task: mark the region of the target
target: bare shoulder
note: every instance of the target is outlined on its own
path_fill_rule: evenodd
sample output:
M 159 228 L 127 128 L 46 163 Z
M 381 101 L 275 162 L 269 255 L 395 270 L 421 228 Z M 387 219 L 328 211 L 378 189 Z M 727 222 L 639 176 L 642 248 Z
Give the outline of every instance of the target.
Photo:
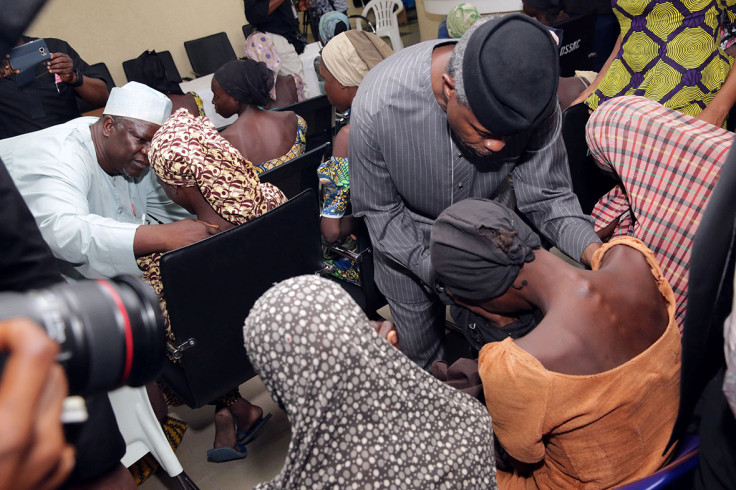
M 348 148 L 349 130 L 350 126 L 349 124 L 343 127 L 342 127 L 336 136 L 334 143 L 333 156 L 340 157 L 348 157 Z
M 645 280 L 644 282 L 654 283 L 655 280 L 652 274 L 650 266 L 643 252 L 624 243 L 620 243 L 615 245 L 607 251 L 602 259 L 601 265 L 599 271 L 620 276 L 622 280 Z
M 247 126 L 243 124 L 240 120 L 236 120 L 235 122 L 220 132 L 221 136 L 237 149 L 246 159 L 250 159 L 246 150 L 249 146 L 249 134 L 251 134 Z

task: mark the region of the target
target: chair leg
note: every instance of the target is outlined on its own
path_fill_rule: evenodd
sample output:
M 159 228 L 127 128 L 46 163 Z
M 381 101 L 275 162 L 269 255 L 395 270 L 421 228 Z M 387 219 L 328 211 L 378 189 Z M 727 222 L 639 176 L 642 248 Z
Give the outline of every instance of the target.
M 175 477 L 180 487 L 184 490 L 199 490 L 199 488 L 183 470 L 180 474 Z

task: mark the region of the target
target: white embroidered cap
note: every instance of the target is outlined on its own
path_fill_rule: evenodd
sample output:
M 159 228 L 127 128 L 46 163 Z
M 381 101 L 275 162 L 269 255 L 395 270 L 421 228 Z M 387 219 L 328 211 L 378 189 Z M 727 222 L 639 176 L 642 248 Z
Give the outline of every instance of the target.
M 149 122 L 162 126 L 172 113 L 172 102 L 167 96 L 143 84 L 136 82 L 130 82 L 121 87 L 113 87 L 104 110 L 104 114 L 131 118 Z

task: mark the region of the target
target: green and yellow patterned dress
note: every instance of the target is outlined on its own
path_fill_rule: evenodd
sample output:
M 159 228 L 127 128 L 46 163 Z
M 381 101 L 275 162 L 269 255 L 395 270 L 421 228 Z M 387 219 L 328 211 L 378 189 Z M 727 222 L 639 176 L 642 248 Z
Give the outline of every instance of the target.
M 719 48 L 720 38 L 719 23 L 724 12 L 731 23 L 736 19 L 736 0 L 613 0 L 612 5 L 621 27 L 622 44 L 620 50 L 597 89 L 585 102 L 592 110 L 608 99 L 623 95 L 640 95 L 659 102 L 665 106 L 693 116 L 699 114 L 714 97 L 725 81 L 734 61 Z
M 343 217 L 348 209 L 350 184 L 349 178 L 348 161 L 347 157 L 334 157 L 321 164 L 317 171 L 322 186 L 323 198 L 321 217 L 338 219 Z M 360 284 L 357 264 L 349 259 L 333 254 L 327 248 L 323 248 L 325 261 L 335 266 L 334 275 L 348 282 L 358 285 Z M 338 241 L 341 246 L 350 250 L 357 251 L 357 244 L 352 237 L 346 237 Z

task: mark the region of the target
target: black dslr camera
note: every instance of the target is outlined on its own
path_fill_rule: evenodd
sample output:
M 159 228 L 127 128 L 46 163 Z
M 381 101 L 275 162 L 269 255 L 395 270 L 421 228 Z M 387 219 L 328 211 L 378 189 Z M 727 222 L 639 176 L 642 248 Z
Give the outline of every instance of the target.
M 142 279 L 131 276 L 119 276 L 111 280 L 87 280 L 72 284 L 60 284 L 44 289 L 21 293 L 13 292 L 0 293 L 0 320 L 16 317 L 27 317 L 41 325 L 50 337 L 60 344 L 61 349 L 58 359 L 68 378 L 70 395 L 87 395 L 106 392 L 124 385 L 141 386 L 157 377 L 165 357 L 165 327 L 157 295 Z M 0 352 L 0 372 L 8 355 Z

